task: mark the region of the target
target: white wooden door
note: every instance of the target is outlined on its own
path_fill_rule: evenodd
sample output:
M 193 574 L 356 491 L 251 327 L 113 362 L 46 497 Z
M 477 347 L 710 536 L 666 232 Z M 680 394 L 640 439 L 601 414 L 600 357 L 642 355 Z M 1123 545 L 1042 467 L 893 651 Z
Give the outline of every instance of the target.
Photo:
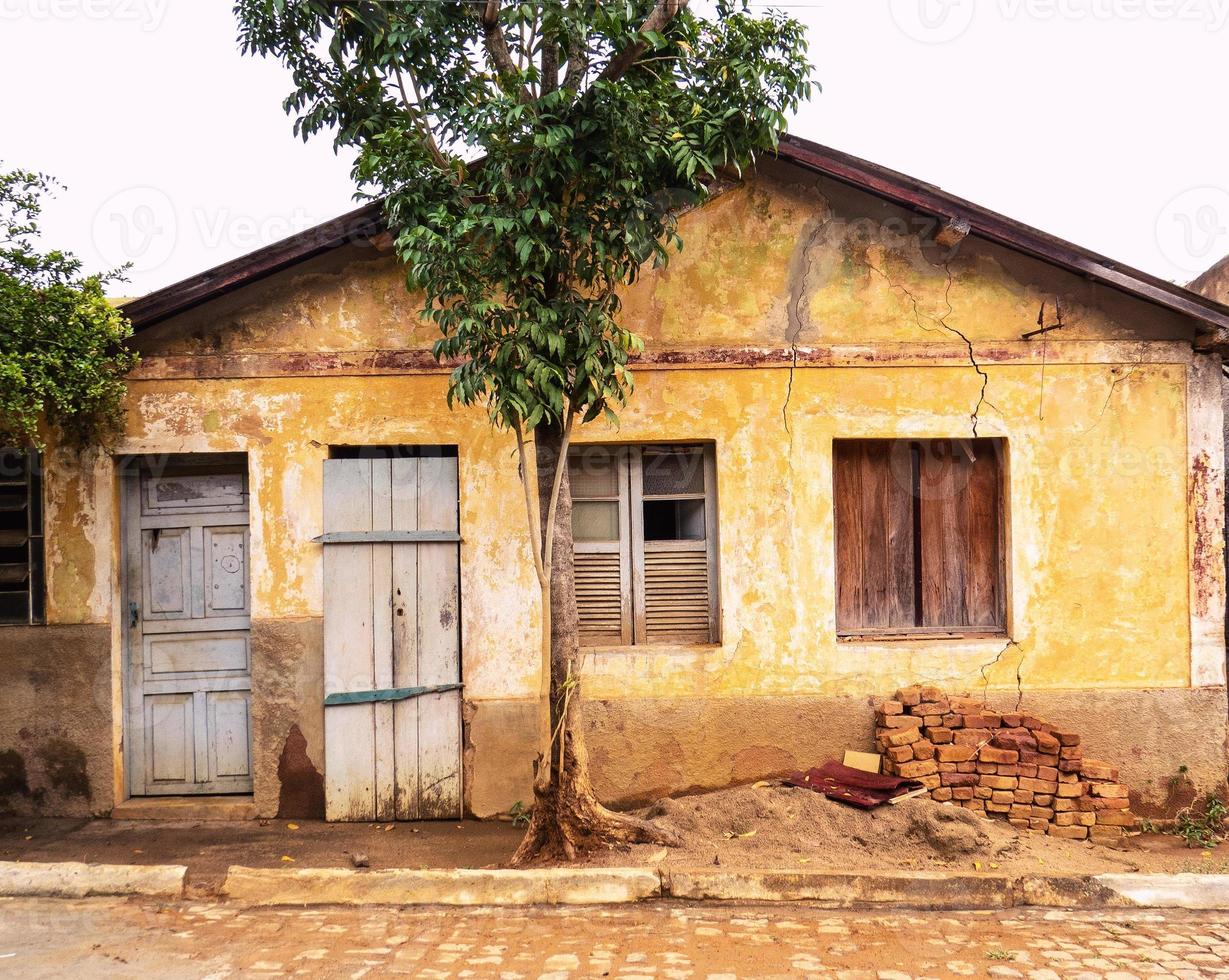
M 425 455 L 416 458 L 334 459 L 324 463 L 324 536 L 325 777 L 326 819 L 340 821 L 454 819 L 461 817 L 461 730 L 457 458 Z M 353 703 L 329 703 L 345 697 L 366 699 Z M 413 689 L 442 687 L 449 689 L 425 694 Z
M 222 472 L 138 473 L 125 482 L 125 610 L 127 647 L 125 744 L 127 748 L 129 793 L 133 796 L 240 793 L 251 792 L 248 497 L 244 470 Z

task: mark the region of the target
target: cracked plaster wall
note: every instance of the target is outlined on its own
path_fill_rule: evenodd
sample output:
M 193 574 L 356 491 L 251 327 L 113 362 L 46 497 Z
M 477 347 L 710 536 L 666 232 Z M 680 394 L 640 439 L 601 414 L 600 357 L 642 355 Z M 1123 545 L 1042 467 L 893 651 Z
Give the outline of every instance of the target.
M 638 389 L 617 430 L 595 423 L 578 437 L 582 441 L 712 440 L 716 445 L 720 534 L 721 642 L 713 646 L 595 651 L 587 661 L 586 691 L 593 699 L 809 697 L 856 698 L 915 682 L 1024 691 L 1184 688 L 1192 682 L 1187 417 L 1191 327 L 1178 317 L 972 238 L 950 251 L 928 243 L 935 226 L 840 185 L 770 164 L 762 175 L 683 218 L 684 252 L 626 292 L 625 316 L 653 352 L 674 351 L 673 363 L 638 368 Z M 139 338 L 146 359 L 131 386 L 124 452 L 247 452 L 251 476 L 253 617 L 311 623 L 320 613 L 321 466 L 331 443 L 448 443 L 460 445 L 463 655 L 466 696 L 474 705 L 523 702 L 537 692 L 536 590 L 522 527 L 511 439 L 490 432 L 481 413 L 446 409 L 443 372 L 365 373 L 313 358 L 330 353 L 425 349 L 432 339 L 390 258 L 371 246 L 354 246 L 304 264 L 156 327 Z M 969 436 L 976 420 L 979 434 L 1008 439 L 1010 640 L 840 643 L 835 640 L 831 444 L 835 437 Z M 96 458 L 78 472 L 70 467 L 48 484 L 49 610 L 54 622 L 106 622 L 113 601 L 114 481 L 109 462 Z M 1022 342 L 1043 303 L 1062 303 L 1065 327 L 1042 342 Z M 301 680 L 272 696 L 292 699 L 313 685 L 309 664 L 293 666 Z M 314 704 L 300 721 L 314 759 L 319 751 Z M 221 356 L 241 377 L 216 377 Z M 265 752 L 268 773 L 282 747 Z

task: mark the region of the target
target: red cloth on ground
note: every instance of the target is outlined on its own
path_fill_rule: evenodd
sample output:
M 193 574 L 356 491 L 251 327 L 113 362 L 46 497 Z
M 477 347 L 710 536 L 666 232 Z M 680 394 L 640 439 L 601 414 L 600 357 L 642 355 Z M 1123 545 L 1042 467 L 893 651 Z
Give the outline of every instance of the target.
M 924 787 L 919 781 L 895 776 L 875 774 L 852 768 L 833 761 L 816 768 L 794 774 L 786 780 L 787 784 L 823 793 L 828 798 L 863 809 L 873 809 L 894 797 Z

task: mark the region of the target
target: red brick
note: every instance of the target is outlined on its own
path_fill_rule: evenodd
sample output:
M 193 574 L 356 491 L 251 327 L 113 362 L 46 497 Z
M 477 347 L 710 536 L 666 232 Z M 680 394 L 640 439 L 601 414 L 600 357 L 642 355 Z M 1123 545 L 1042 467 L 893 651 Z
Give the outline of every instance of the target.
M 942 727 L 928 729 L 927 735 L 934 744 L 950 744 L 953 739 L 953 734 L 951 730 Z
M 887 700 L 876 706 L 876 713 L 882 716 L 898 715 L 904 713 L 904 707 L 899 701 L 891 700 Z
M 980 785 L 988 787 L 994 790 L 1015 790 L 1018 786 L 1018 779 L 1015 777 L 1008 777 L 992 775 L 984 775 L 979 778 Z
M 1033 801 L 1034 795 L 1031 791 L 1020 789 L 1016 789 L 1013 793 L 1013 802 L 1020 804 L 1026 804 L 1031 805 Z
M 1059 751 L 1060 760 L 1067 759 L 1080 759 L 1083 755 L 1083 751 L 1082 747 L 1078 745 L 1074 746 L 1069 746 L 1063 745 Z
M 881 736 L 881 740 L 888 746 L 900 746 L 914 743 L 922 738 L 920 731 L 916 729 L 905 729 L 901 730 L 889 732 Z
M 1059 782 L 1057 786 L 1056 796 L 1060 798 L 1076 798 L 1083 796 L 1088 784 L 1082 783 L 1063 783 Z
M 1098 826 L 1134 827 L 1137 819 L 1131 811 L 1101 811 L 1095 814 L 1096 822 Z
M 1003 727 L 1010 728 L 1014 728 L 1019 727 L 1022 716 L 1018 714 L 1003 714 L 1001 717 L 1001 723 Z
M 1107 763 L 1091 759 L 1084 759 L 1080 772 L 1084 777 L 1091 780 L 1103 780 L 1115 783 L 1119 777 L 1118 769 Z
M 1075 747 L 1081 745 L 1081 740 L 1080 735 L 1075 733 L 1055 730 L 1053 734 L 1060 739 L 1060 744 L 1065 747 Z
M 927 790 L 933 790 L 939 788 L 941 784 L 939 775 L 936 773 L 919 777 L 918 780 Z
M 1124 828 L 1096 825 L 1089 828 L 1089 840 L 1097 844 L 1113 844 L 1118 842 L 1122 837 L 1124 833 Z
M 1021 764 L 1017 767 L 1019 775 L 1034 778 L 1038 775 L 1038 767 L 1034 764 Z
M 1031 733 L 1021 730 L 1002 730 L 993 735 L 992 745 L 1000 749 L 1019 752 L 1024 749 L 1036 751 L 1036 742 Z
M 972 747 L 964 745 L 941 745 L 936 748 L 937 757 L 940 761 L 947 762 L 962 762 L 972 760 L 975 751 Z
M 1023 820 L 1027 827 L 1027 821 L 1032 817 L 1031 806 L 1019 804 L 1013 804 L 1009 811 L 1010 817 Z
M 1051 754 L 1034 752 L 1027 750 L 1021 750 L 1020 755 L 1020 762 L 1036 764 L 1040 766 L 1046 766 L 1057 767 L 1058 757 L 1056 754 Z
M 999 767 L 992 763 L 977 761 L 975 764 L 977 772 L 981 774 L 996 774 Z
M 1090 788 L 1091 794 L 1096 797 L 1109 798 L 1128 798 L 1128 790 L 1126 786 L 1113 783 L 1091 783 Z
M 894 715 L 892 716 L 884 716 L 882 720 L 881 727 L 890 729 L 909 728 L 917 728 L 921 726 L 922 722 L 920 718 L 909 715 Z
M 1118 810 L 1130 809 L 1130 802 L 1128 798 L 1101 798 L 1098 797 L 1090 799 L 1093 811 Z
M 1060 744 L 1058 739 L 1048 732 L 1038 730 L 1034 732 L 1037 743 L 1038 751 L 1049 754 L 1058 754 L 1060 751 Z
M 1096 821 L 1095 815 L 1091 813 L 1075 812 L 1064 812 L 1055 815 L 1054 823 L 1059 826 L 1092 826 Z
M 971 761 L 956 763 L 956 771 L 964 773 L 972 773 L 976 771 L 975 763 Z
M 976 747 L 989 742 L 991 735 L 990 730 L 983 728 L 979 729 L 963 728 L 954 732 L 954 743 L 956 744 Z
M 1077 840 L 1087 839 L 1088 835 L 1088 828 L 1081 826 L 1059 826 L 1055 824 L 1051 824 L 1047 830 L 1047 835 L 1056 837 Z
M 951 788 L 940 786 L 942 787 L 932 790 L 930 795 L 933 800 L 940 802 L 945 802 L 952 799 L 952 792 Z
M 911 748 L 915 759 L 922 760 L 932 759 L 935 755 L 935 746 L 929 740 L 923 739 L 917 742 L 912 744 Z
M 963 801 L 973 799 L 974 795 L 972 786 L 957 786 L 952 788 L 952 796 L 953 800 Z
M 998 803 L 991 801 L 985 804 L 986 811 L 992 813 L 1000 813 L 1005 814 L 1009 812 L 1011 808 L 1011 805 L 1006 803 Z
M 988 729 L 997 728 L 1001 721 L 1000 716 L 989 713 L 984 713 L 979 715 L 973 715 L 967 714 L 963 716 L 964 726 L 966 729 L 971 728 L 977 728 Z
M 914 686 L 897 690 L 893 699 L 906 706 L 918 705 L 921 701 L 921 693 L 920 688 Z
M 937 762 L 937 771 L 941 773 L 947 772 L 954 773 L 957 771 L 957 765 L 954 763 Z
M 1036 778 L 1043 780 L 1057 781 L 1058 770 L 1054 767 L 1042 766 L 1037 769 Z
M 978 785 L 978 777 L 974 774 L 950 773 L 944 772 L 940 774 L 941 785 L 951 787 L 955 786 L 962 787 L 972 787 Z
M 887 757 L 893 762 L 898 763 L 910 761 L 914 758 L 912 746 L 890 747 L 886 753 Z
M 901 764 L 898 767 L 898 774 L 905 778 L 916 778 L 937 773 L 937 768 L 936 763 L 932 760 L 925 760 L 923 761 L 914 761 Z
M 993 747 L 992 745 L 983 747 L 980 751 L 978 756 L 981 761 L 992 763 L 1016 764 L 1019 760 L 1019 755 L 1018 751 Z

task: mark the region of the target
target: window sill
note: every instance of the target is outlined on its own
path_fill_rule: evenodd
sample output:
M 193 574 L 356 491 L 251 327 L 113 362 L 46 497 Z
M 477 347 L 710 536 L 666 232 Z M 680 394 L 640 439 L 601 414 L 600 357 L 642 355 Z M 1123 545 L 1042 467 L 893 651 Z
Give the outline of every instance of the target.
M 887 642 L 893 643 L 925 641 L 955 641 L 1010 640 L 1009 634 L 1001 629 L 990 630 L 948 630 L 868 631 L 853 633 L 837 633 L 837 643 L 848 644 L 865 644 Z
M 597 654 L 604 655 L 634 655 L 638 654 L 661 655 L 685 655 L 718 651 L 723 647 L 720 643 L 666 643 L 662 644 L 651 644 L 580 646 L 581 656 Z

